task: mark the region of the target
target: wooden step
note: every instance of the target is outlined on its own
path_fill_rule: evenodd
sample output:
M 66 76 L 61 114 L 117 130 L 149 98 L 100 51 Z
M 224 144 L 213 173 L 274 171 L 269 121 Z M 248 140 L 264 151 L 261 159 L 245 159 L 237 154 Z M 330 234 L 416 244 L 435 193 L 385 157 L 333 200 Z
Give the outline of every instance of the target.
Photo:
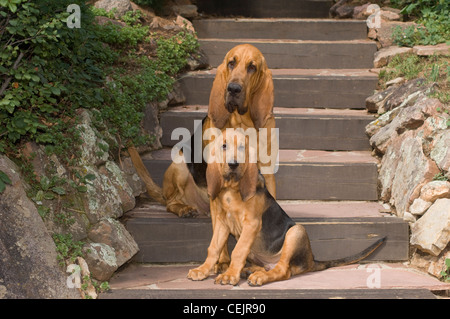
M 370 150 L 369 140 L 365 132 L 365 126 L 375 118 L 364 110 L 309 109 L 295 108 L 281 108 L 275 107 L 274 112 L 276 120 L 276 125 L 279 129 L 279 141 L 281 149 L 337 150 Z M 172 146 L 176 144 L 178 140 L 172 140 L 171 135 L 174 129 L 182 127 L 188 129 L 193 135 L 194 125 L 194 120 L 202 120 L 207 113 L 207 106 L 203 105 L 191 105 L 187 106 L 173 107 L 166 112 L 161 114 L 160 124 L 163 130 L 163 134 L 161 142 L 164 146 Z
M 234 306 L 241 306 L 229 302 L 230 299 L 252 300 L 253 304 L 257 305 L 264 304 L 264 308 L 265 314 L 270 312 L 274 316 L 278 315 L 279 309 L 283 309 L 284 314 L 290 311 L 289 308 L 293 311 L 298 310 L 298 299 L 413 299 L 436 299 L 436 296 L 430 291 L 426 289 L 363 289 L 359 288 L 351 289 L 279 289 L 276 290 L 256 288 L 243 290 L 235 289 L 224 290 L 212 289 L 199 289 L 193 290 L 184 288 L 178 289 L 171 288 L 165 289 L 136 288 L 134 289 L 114 289 L 100 295 L 98 299 L 154 299 L 154 307 L 159 308 L 167 314 L 165 310 L 169 309 L 174 315 L 181 314 L 183 309 L 190 309 L 189 307 L 200 306 L 201 302 L 188 302 L 187 300 L 210 299 L 225 299 L 224 302 L 218 303 L 209 301 L 209 305 L 216 305 L 218 312 L 228 315 L 230 310 L 234 315 L 236 310 Z M 274 302 L 256 302 L 255 299 L 260 300 L 270 300 L 283 299 L 282 305 Z M 166 300 L 161 304 L 158 299 L 170 299 L 170 303 Z M 297 300 L 289 302 L 284 299 Z
M 278 19 L 274 18 L 266 19 L 256 19 L 237 18 L 233 19 L 204 19 L 194 20 L 193 24 L 199 39 L 213 38 L 232 39 L 276 39 L 338 41 L 339 40 L 354 40 L 367 38 L 367 28 L 366 21 L 356 20 L 314 19 Z
M 279 166 L 276 175 L 277 199 L 310 200 L 377 200 L 377 161 L 371 155 L 370 151 L 335 152 L 304 150 L 279 150 Z M 171 149 L 167 148 L 153 152 L 147 156 L 143 156 L 143 161 L 154 180 L 158 185 L 162 185 L 164 173 L 171 163 Z
M 223 62 L 224 54 L 237 45 L 246 43 L 251 44 L 258 48 L 263 54 L 269 67 L 275 69 L 286 69 L 290 68 L 299 69 L 335 69 L 352 68 L 357 69 L 373 67 L 373 61 L 374 53 L 378 50 L 374 41 L 362 40 L 332 41 L 290 40 L 268 39 L 270 38 L 258 39 L 247 39 L 241 36 L 236 39 L 225 39 L 201 38 L 199 41 L 201 49 L 206 53 L 209 63 L 212 67 L 217 67 Z
M 295 222 L 300 223 L 306 228 L 310 239 L 314 255 L 317 260 L 331 260 L 348 256 L 355 254 L 369 246 L 378 239 L 387 236 L 387 241 L 366 260 L 372 261 L 407 260 L 409 240 L 408 233 L 408 224 L 400 218 L 392 217 L 386 217 L 379 212 L 384 208 L 379 204 L 372 202 L 339 202 L 279 201 L 280 205 Z M 201 262 L 205 259 L 207 250 L 212 234 L 211 222 L 209 217 L 189 218 L 179 218 L 172 214 L 165 211 L 165 207 L 151 202 L 141 202 L 135 209 L 126 214 L 123 221 L 137 243 L 140 250 L 133 260 L 137 262 L 155 263 L 192 262 Z M 229 243 L 230 251 L 235 244 L 234 238 L 230 237 Z
M 372 94 L 378 81 L 378 75 L 370 72 L 365 69 L 337 69 L 333 70 L 325 69 L 272 69 L 275 99 L 274 105 L 278 107 L 295 108 L 310 108 L 365 109 L 365 99 Z M 182 76 L 179 81 L 186 98 L 186 104 L 191 105 L 208 105 L 212 83 L 216 73 L 216 69 L 205 71 L 190 72 Z
M 124 267 L 114 275 L 109 282 L 111 290 L 100 295 L 100 299 L 155 298 L 170 298 L 168 306 L 179 314 L 185 306 L 197 306 L 205 304 L 194 299 L 226 299 L 209 301 L 208 305 L 218 305 L 216 315 L 223 313 L 227 316 L 227 308 L 234 312 L 236 302 L 229 299 L 253 299 L 252 303 L 265 306 L 265 313 L 274 318 L 281 309 L 285 314 L 289 306 L 295 311 L 299 305 L 298 299 L 367 299 L 432 298 L 436 298 L 433 292 L 440 293 L 450 289 L 450 283 L 444 283 L 435 278 L 399 262 L 371 262 L 331 268 L 322 271 L 312 272 L 291 277 L 287 280 L 270 283 L 260 287 L 249 286 L 245 279 L 241 279 L 237 286 L 223 285 L 214 285 L 215 273 L 205 280 L 194 282 L 185 277 L 190 269 L 197 267 L 198 263 L 182 264 L 151 264 L 131 263 Z M 266 299 L 295 299 L 291 302 L 283 301 L 281 303 L 273 302 Z M 157 303 L 161 308 L 161 300 Z M 172 299 L 182 299 L 177 302 Z
M 328 18 L 329 14 L 329 10 L 334 2 L 327 0 L 297 0 L 293 1 L 269 0 L 230 0 L 226 1 L 220 0 L 197 0 L 196 3 L 199 12 L 206 14 L 224 16 L 233 16 L 259 18 L 293 17 L 294 18 Z

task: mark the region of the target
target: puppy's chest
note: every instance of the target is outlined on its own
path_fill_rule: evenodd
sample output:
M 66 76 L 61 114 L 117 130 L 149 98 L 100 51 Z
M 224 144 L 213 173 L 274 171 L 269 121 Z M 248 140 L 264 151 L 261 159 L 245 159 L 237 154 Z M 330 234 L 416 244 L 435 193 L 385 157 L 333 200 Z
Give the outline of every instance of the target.
M 228 191 L 223 193 L 220 197 L 223 217 L 232 234 L 238 238 L 241 234 L 243 222 L 246 216 L 245 215 L 244 203 L 242 201 L 241 197 L 236 192 L 232 191 Z

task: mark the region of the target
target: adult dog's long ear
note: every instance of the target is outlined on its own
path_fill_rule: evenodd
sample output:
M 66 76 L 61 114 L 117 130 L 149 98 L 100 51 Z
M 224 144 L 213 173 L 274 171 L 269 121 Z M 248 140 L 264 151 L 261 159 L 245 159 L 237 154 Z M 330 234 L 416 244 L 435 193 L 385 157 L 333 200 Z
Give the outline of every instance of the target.
M 253 94 L 251 103 L 249 106 L 249 112 L 255 127 L 257 129 L 265 127 L 266 121 L 273 115 L 274 91 L 273 85 L 272 74 L 268 68 L 264 59 L 261 68 L 256 90 Z
M 214 126 L 220 129 L 224 127 L 230 116 L 231 115 L 228 111 L 225 106 L 225 97 L 227 82 L 227 64 L 225 59 L 224 62 L 218 67 L 215 79 L 214 80 L 210 95 L 208 111 L 208 115 L 212 121 Z
M 213 162 L 208 164 L 206 172 L 207 186 L 208 195 L 209 195 L 211 200 L 214 200 L 218 195 L 223 185 L 223 177 L 220 168 L 221 167 L 219 163 Z
M 253 197 L 256 193 L 257 186 L 258 180 L 258 173 L 259 175 L 257 164 L 255 163 L 248 163 L 245 171 L 243 176 L 241 177 L 240 182 L 240 186 L 239 184 L 241 197 L 244 202 Z

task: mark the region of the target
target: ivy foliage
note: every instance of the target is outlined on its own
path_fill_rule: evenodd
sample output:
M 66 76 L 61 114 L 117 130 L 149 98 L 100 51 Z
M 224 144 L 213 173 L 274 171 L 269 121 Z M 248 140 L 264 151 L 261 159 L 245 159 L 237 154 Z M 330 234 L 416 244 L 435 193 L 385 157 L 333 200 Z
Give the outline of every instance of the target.
M 195 36 L 184 32 L 170 38 L 160 38 L 150 34 L 148 26 L 142 25 L 139 11 L 131 12 L 122 17 L 125 27 L 110 23 L 103 25 L 94 23 L 95 15 L 111 15 L 93 8 L 81 0 L 0 0 L 0 152 L 13 153 L 20 143 L 31 140 L 46 146 L 46 152 L 70 159 L 77 144 L 82 143 L 76 128 L 76 108 L 95 108 L 100 120 L 108 123 L 111 130 L 126 147 L 128 143 L 143 144 L 149 139 L 140 135 L 139 127 L 145 105 L 149 102 L 163 99 L 171 89 L 176 75 L 186 65 L 186 58 L 198 49 Z M 81 15 L 81 28 L 69 28 L 66 23 L 71 13 L 65 9 L 71 4 L 79 5 Z M 151 42 L 157 43 L 156 56 L 149 57 L 138 53 L 142 46 L 149 46 Z
M 0 0 L 0 78 L 2 85 L 0 89 L 0 151 L 4 151 L 6 146 L 13 145 L 25 137 L 37 142 L 54 146 L 61 142 L 62 136 L 73 123 L 69 123 L 75 109 L 79 107 L 99 107 L 102 102 L 101 85 L 103 81 L 102 65 L 112 61 L 112 54 L 103 48 L 100 41 L 93 32 L 92 22 L 93 18 L 83 1 L 78 1 L 84 21 L 83 28 L 68 28 L 65 23 L 69 13 L 65 10 L 68 5 L 77 1 L 69 0 L 52 1 L 48 0 L 31 1 L 19 0 Z

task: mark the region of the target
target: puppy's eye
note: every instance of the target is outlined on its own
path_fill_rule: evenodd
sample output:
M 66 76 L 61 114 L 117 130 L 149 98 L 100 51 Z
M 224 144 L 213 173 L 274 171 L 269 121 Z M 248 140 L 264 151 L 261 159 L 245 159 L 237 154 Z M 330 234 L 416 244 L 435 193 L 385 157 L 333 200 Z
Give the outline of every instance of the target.
M 254 73 L 256 70 L 256 66 L 252 64 L 250 64 L 247 68 L 247 72 L 250 73 Z
M 231 70 L 233 70 L 235 66 L 235 61 L 233 60 L 229 62 L 228 63 L 228 68 Z
M 223 144 L 222 147 L 223 150 L 226 150 L 227 149 L 227 145 L 225 144 Z

